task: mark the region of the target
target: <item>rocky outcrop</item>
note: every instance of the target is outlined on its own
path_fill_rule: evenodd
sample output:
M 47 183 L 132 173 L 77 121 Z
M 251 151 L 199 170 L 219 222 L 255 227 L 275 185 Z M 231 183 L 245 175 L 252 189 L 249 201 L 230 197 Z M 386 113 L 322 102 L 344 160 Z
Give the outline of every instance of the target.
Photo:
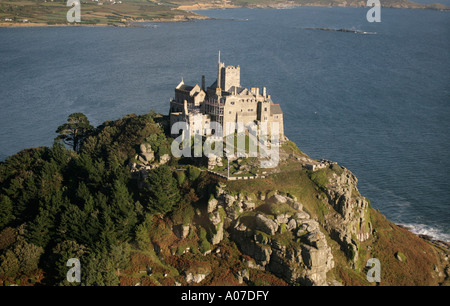
M 129 163 L 129 167 L 132 174 L 133 178 L 137 180 L 137 184 L 140 189 L 146 186 L 145 180 L 148 176 L 147 171 L 154 169 L 170 161 L 170 154 L 164 154 L 158 157 L 158 161 L 154 151 L 149 143 L 142 143 L 139 147 L 139 149 L 137 153 L 134 157 Z
M 256 218 L 256 229 L 257 229 L 267 234 L 272 236 L 273 235 L 277 232 L 278 228 L 278 223 L 261 214 L 257 214 L 255 220 Z
M 320 230 L 320 226 L 317 221 L 310 219 L 310 215 L 302 210 L 303 206 L 295 198 L 276 193 L 269 197 L 264 197 L 264 202 L 259 204 L 276 205 L 287 204 L 292 208 L 290 212 L 285 212 L 273 215 L 254 211 L 256 205 L 251 198 L 240 195 L 231 195 L 224 191 L 222 185 L 216 189 L 216 198 L 210 199 L 207 210 L 211 225 L 215 228 L 223 224 L 230 234 L 230 238 L 235 241 L 243 253 L 253 258 L 259 268 L 267 270 L 279 276 L 291 284 L 326 285 L 326 273 L 333 268 L 334 262 L 331 250 L 327 243 L 325 236 Z M 221 209 L 224 213 L 223 218 L 219 213 Z M 244 211 L 253 212 L 244 214 Z
M 329 181 L 324 191 L 328 202 L 335 210 L 327 214 L 324 226 L 329 233 L 331 238 L 337 241 L 349 258 L 356 262 L 358 258 L 358 247 L 359 243 L 370 238 L 372 231 L 372 226 L 369 220 L 369 204 L 367 199 L 360 194 L 357 188 L 357 178 L 348 169 L 342 168 L 335 164 L 330 167 L 338 167 L 339 171 L 333 171 Z
M 196 283 L 196 284 L 201 282 L 206 278 L 207 274 L 203 273 L 193 274 L 195 273 L 190 272 L 188 274 L 187 272 L 185 279 L 188 284 Z
M 294 197 L 275 192 L 269 194 L 256 196 L 252 195 L 232 194 L 225 190 L 225 185 L 219 184 L 208 202 L 204 212 L 207 222 L 208 233 L 207 238 L 212 245 L 217 245 L 227 236 L 236 243 L 240 250 L 254 260 L 255 264 L 254 268 L 266 270 L 280 277 L 290 284 L 317 285 L 327 285 L 327 274 L 334 266 L 334 259 L 325 234 L 317 220 L 312 219 L 309 213 L 303 210 L 303 205 Z M 247 273 L 241 271 L 235 275 L 241 283 L 248 279 Z M 187 229 L 181 227 L 177 229 L 178 236 L 183 237 L 187 236 Z M 195 283 L 194 276 L 188 275 L 189 282 Z
M 216 156 L 212 154 L 208 159 L 208 170 L 211 170 L 215 168 L 216 167 L 223 167 L 222 158 L 218 156 Z
M 174 233 L 177 237 L 181 239 L 186 239 L 184 238 L 188 237 L 190 230 L 190 226 L 188 225 L 178 225 L 173 228 Z

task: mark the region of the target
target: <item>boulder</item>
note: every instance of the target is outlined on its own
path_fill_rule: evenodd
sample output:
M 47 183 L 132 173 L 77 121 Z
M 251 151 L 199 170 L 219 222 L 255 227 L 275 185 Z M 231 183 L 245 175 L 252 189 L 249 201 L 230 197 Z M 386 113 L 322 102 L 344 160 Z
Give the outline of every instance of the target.
M 291 203 L 290 206 L 296 210 L 301 211 L 303 210 L 303 205 L 299 202 L 295 201 Z
M 261 231 L 269 235 L 273 235 L 277 232 L 278 228 L 278 224 L 274 221 L 259 213 L 256 217 L 256 228 Z
M 312 232 L 319 230 L 319 225 L 317 221 L 310 219 L 306 219 L 308 220 L 302 220 L 302 223 L 300 229 L 305 231 Z
M 191 272 L 190 272 L 186 274 L 186 278 L 185 278 L 187 283 L 191 284 L 192 283 L 199 283 L 205 279 L 207 275 L 202 273 L 195 274 Z
M 275 194 L 269 198 L 267 202 L 269 203 L 267 204 L 280 204 L 287 203 L 287 197 L 277 194 Z
M 286 228 L 288 231 L 292 231 L 297 228 L 297 224 L 296 220 L 291 218 L 288 222 L 286 226 Z
M 161 156 L 160 155 L 159 162 L 161 165 L 163 164 L 165 164 L 170 160 L 170 156 L 169 154 L 165 154 Z
M 289 215 L 285 214 L 279 214 L 281 215 L 277 215 L 275 219 L 278 224 L 283 224 L 284 222 L 284 224 L 288 223 L 289 219 Z
M 238 271 L 236 274 L 236 276 L 238 280 L 239 284 L 241 284 L 245 281 L 249 281 L 250 277 L 249 275 L 249 271 L 246 269 L 245 269 Z
M 208 213 L 213 212 L 216 208 L 218 204 L 218 200 L 214 198 L 211 198 L 208 202 L 207 211 Z
M 297 213 L 293 216 L 297 219 L 300 220 L 309 219 L 310 217 L 311 216 L 307 213 L 303 211 Z
M 222 219 L 220 214 L 219 211 L 215 211 L 209 214 L 209 219 L 211 223 L 215 226 L 222 222 Z
M 256 205 L 255 204 L 255 203 L 248 201 L 244 201 L 243 204 L 243 208 L 245 211 L 249 211 L 254 210 Z
M 224 236 L 224 227 L 223 222 L 222 222 L 218 224 L 215 229 L 215 233 L 212 235 L 211 240 L 211 244 L 216 245 L 220 243 L 223 240 Z
M 144 144 L 144 143 L 140 145 L 140 152 L 142 153 L 153 152 L 153 151 L 150 144 Z
M 311 246 L 318 248 L 318 249 L 323 247 L 326 246 L 326 242 L 324 234 L 318 230 L 311 232 L 305 236 L 306 240 L 306 243 Z
M 150 151 L 150 152 L 141 153 L 140 156 L 144 157 L 143 158 L 147 163 L 152 162 L 154 161 L 155 157 L 154 152 Z

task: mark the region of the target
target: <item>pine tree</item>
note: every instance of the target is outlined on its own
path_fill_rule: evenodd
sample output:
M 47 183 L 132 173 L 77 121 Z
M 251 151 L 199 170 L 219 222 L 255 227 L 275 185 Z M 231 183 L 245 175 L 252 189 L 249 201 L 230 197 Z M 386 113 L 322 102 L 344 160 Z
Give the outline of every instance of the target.
M 163 165 L 149 172 L 147 180 L 148 186 L 146 189 L 146 193 L 148 197 L 148 204 L 147 208 L 150 212 L 157 213 L 162 213 L 164 214 L 170 212 L 177 205 L 181 198 L 179 189 L 177 185 L 177 181 L 174 177 L 170 169 L 167 165 Z
M 13 216 L 12 212 L 13 208 L 12 202 L 8 197 L 4 195 L 0 195 L 0 229 L 4 228 L 13 218 Z
M 69 115 L 68 119 L 66 123 L 58 127 L 55 133 L 61 134 L 55 139 L 62 140 L 65 144 L 70 146 L 75 152 L 79 152 L 83 139 L 89 135 L 93 128 L 88 119 L 84 114 L 80 113 L 74 113 Z

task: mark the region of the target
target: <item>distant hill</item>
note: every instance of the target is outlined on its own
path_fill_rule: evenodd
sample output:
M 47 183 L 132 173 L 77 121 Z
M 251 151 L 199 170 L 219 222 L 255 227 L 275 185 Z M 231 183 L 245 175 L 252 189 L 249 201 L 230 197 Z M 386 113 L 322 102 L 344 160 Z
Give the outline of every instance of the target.
M 129 26 L 136 21 L 188 21 L 194 19 L 203 19 L 208 18 L 190 11 L 193 10 L 219 8 L 251 7 L 256 8 L 284 8 L 298 6 L 332 6 L 355 7 L 366 7 L 366 1 L 360 0 L 294 0 L 290 1 L 282 0 L 223 0 L 211 1 L 177 0 L 169 2 L 165 1 L 125 0 L 81 0 L 81 25 L 92 25 Z M 66 5 L 67 0 L 0 0 L 0 26 L 36 26 L 59 25 L 68 25 L 66 15 L 69 9 Z M 450 7 L 440 4 L 420 4 L 405 0 L 381 0 L 382 7 L 420 9 L 435 9 L 450 10 Z

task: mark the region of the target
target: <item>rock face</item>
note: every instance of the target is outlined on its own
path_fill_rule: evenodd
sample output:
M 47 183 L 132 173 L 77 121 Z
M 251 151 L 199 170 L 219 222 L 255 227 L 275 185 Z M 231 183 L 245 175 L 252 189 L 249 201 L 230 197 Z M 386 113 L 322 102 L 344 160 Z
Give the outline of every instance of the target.
M 327 241 L 328 237 L 338 242 L 349 258 L 357 262 L 359 242 L 368 239 L 371 234 L 371 224 L 367 221 L 368 201 L 360 195 L 356 187 L 357 180 L 349 170 L 343 168 L 342 172 L 333 173 L 326 187 L 324 201 L 332 207 L 325 216 L 324 224 L 321 224 L 307 212 L 303 210 L 303 205 L 295 197 L 272 191 L 268 194 L 250 195 L 232 194 L 225 190 L 225 185 L 219 184 L 209 200 L 203 214 L 207 221 L 208 234 L 207 238 L 212 245 L 217 245 L 227 236 L 236 243 L 240 250 L 254 260 L 256 268 L 266 270 L 280 277 L 290 284 L 315 285 L 327 285 L 327 274 L 334 266 L 334 258 Z M 186 237 L 188 231 L 182 228 L 178 228 L 179 236 Z M 241 281 L 247 280 L 246 273 L 235 275 Z M 189 276 L 189 282 L 195 282 L 193 276 Z
M 289 212 L 285 212 L 274 215 L 254 211 L 256 207 L 255 201 L 256 197 L 229 194 L 222 188 L 225 186 L 217 186 L 215 197 L 209 200 L 207 208 L 208 219 L 212 228 L 211 239 L 211 244 L 217 244 L 223 239 L 225 231 L 229 232 L 230 238 L 236 242 L 242 252 L 254 259 L 258 268 L 267 270 L 279 276 L 289 283 L 294 284 L 298 283 L 308 285 L 326 285 L 326 273 L 335 266 L 331 250 L 328 245 L 324 234 L 320 231 L 320 226 L 317 221 L 310 219 L 310 215 L 302 210 L 302 205 L 294 198 L 277 193 L 269 197 L 263 197 L 264 203 L 260 204 L 275 205 L 287 204 L 292 208 Z M 246 279 L 242 275 L 237 279 Z
M 277 232 L 278 228 L 278 224 L 274 221 L 259 213 L 256 217 L 256 229 L 257 229 L 269 235 L 273 235 Z
M 186 282 L 190 284 L 195 283 L 199 283 L 205 279 L 207 275 L 202 273 L 195 274 L 191 272 L 187 273 L 185 278 Z
M 335 212 L 327 214 L 325 222 L 325 228 L 329 233 L 331 238 L 337 241 L 346 252 L 347 256 L 355 262 L 358 260 L 358 243 L 369 239 L 372 232 L 372 226 L 367 217 L 369 205 L 368 201 L 365 197 L 361 196 L 357 188 L 357 179 L 348 169 L 344 169 L 340 174 L 334 173 L 327 186 L 325 193 L 329 204 L 334 208 Z

